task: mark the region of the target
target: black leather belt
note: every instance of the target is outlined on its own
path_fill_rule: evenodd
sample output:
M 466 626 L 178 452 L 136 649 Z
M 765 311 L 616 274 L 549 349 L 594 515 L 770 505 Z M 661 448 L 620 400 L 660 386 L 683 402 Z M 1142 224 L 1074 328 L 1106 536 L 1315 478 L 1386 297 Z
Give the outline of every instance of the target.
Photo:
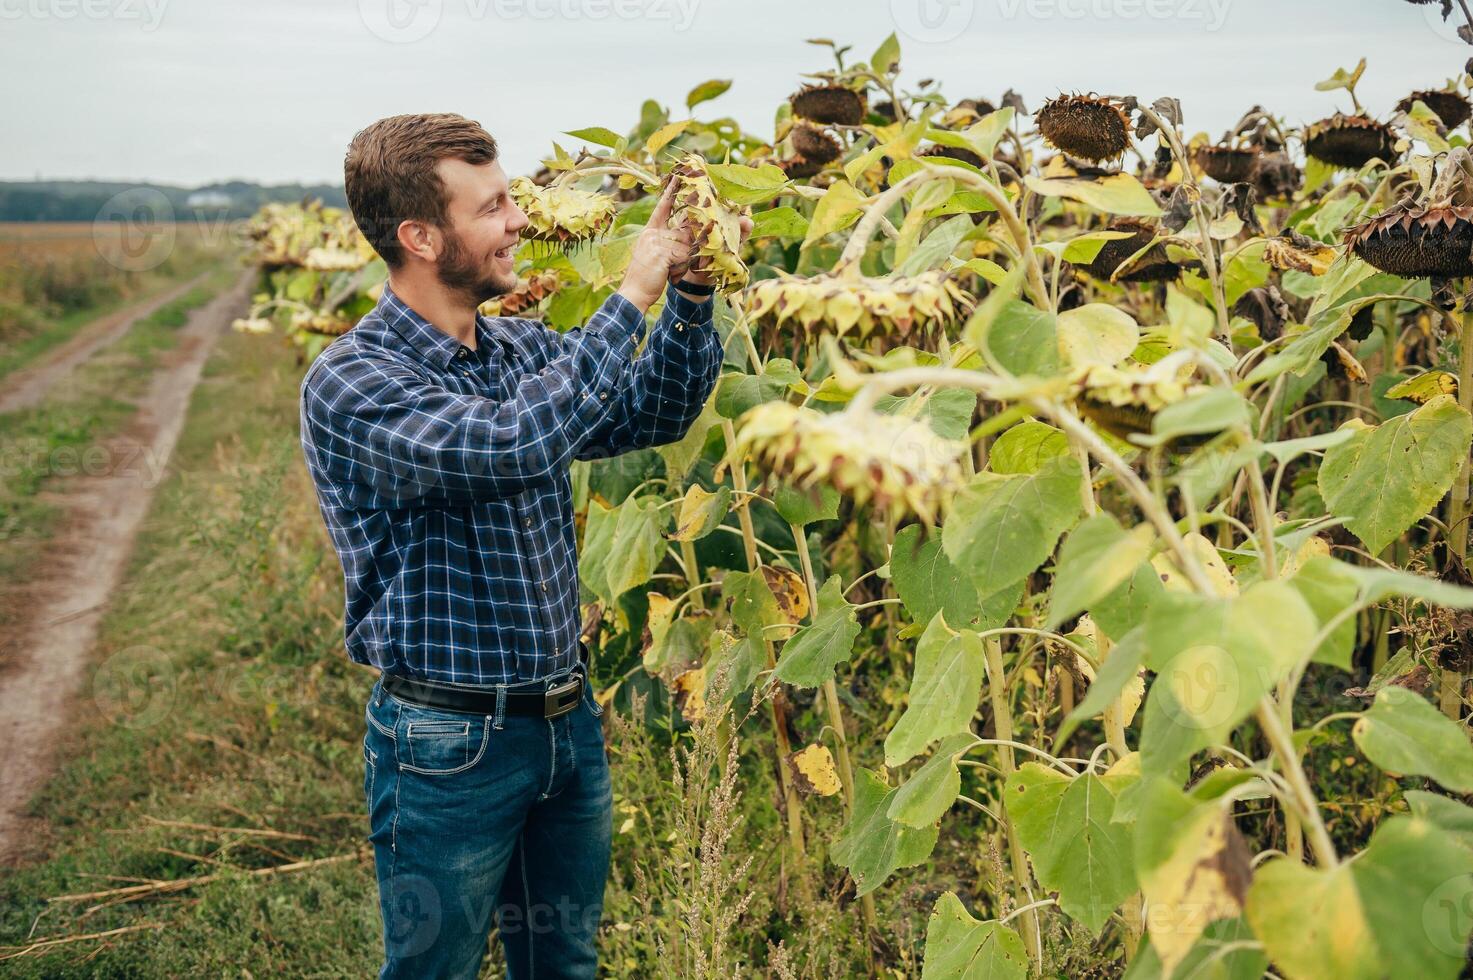
M 447 686 L 384 673 L 382 680 L 383 690 L 396 698 L 415 705 L 442 710 L 481 715 L 495 715 L 497 708 L 497 691 L 493 688 L 476 689 Z M 584 667 L 583 672 L 573 672 L 567 678 L 548 688 L 508 689 L 504 692 L 504 714 L 550 718 L 560 717 L 576 708 L 582 696 L 588 658 L 587 647 L 580 641 L 580 661 Z

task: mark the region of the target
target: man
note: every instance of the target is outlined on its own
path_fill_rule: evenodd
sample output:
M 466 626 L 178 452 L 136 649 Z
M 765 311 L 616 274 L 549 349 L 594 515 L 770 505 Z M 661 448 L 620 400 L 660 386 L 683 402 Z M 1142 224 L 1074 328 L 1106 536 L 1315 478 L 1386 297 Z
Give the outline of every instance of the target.
M 715 383 L 724 351 L 711 324 L 710 281 L 689 269 L 691 230 L 668 231 L 673 185 L 668 186 L 635 244 L 623 282 L 582 327 L 559 334 L 534 320 L 477 316 L 478 305 L 516 287 L 513 258 L 526 216 L 509 197 L 496 143 L 478 124 L 452 114 L 389 117 L 356 134 L 344 163 L 346 192 L 356 223 L 389 267 L 389 280 L 375 309 L 317 358 L 301 384 L 301 439 L 324 519 L 345 571 L 345 641 L 351 658 L 381 671 L 366 708 L 365 783 L 386 947 L 380 978 L 475 977 L 495 918 L 512 978 L 595 977 L 595 940 L 609 860 L 612 798 L 598 707 L 587 684 L 586 651 L 579 639 L 578 580 L 569 463 L 678 440 L 695 420 Z M 645 332 L 645 311 L 664 293 L 664 309 L 641 356 L 633 352 Z

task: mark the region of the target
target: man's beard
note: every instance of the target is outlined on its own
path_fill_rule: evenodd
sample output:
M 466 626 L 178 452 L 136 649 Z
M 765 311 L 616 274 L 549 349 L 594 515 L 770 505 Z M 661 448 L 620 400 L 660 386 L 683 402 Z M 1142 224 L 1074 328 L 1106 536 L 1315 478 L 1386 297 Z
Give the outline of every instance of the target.
M 515 290 L 518 281 L 514 273 L 505 278 L 486 270 L 495 261 L 493 256 L 486 256 L 478 260 L 470 254 L 459 235 L 447 230 L 445 234 L 446 249 L 437 266 L 437 277 L 444 287 L 466 294 L 476 305 Z

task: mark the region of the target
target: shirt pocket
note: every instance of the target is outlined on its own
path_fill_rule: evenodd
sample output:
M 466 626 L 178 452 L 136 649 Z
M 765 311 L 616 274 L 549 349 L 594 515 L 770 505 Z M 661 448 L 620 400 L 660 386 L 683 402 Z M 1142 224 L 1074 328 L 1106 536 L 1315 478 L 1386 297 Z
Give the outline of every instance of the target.
M 405 726 L 403 748 L 400 761 L 401 770 L 436 776 L 450 775 L 470 769 L 479 762 L 485 753 L 489 736 L 489 719 L 485 716 L 451 716 L 442 712 L 423 712 L 423 717 L 412 717 Z

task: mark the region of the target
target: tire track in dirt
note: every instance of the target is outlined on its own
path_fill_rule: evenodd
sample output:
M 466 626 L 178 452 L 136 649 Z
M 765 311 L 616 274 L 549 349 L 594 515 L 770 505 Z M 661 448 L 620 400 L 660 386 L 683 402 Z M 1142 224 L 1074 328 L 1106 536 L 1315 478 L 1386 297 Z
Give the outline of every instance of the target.
M 17 411 L 38 404 L 53 386 L 94 355 L 112 344 L 127 333 L 137 321 L 152 314 L 203 281 L 208 273 L 202 273 L 192 279 L 163 293 L 158 297 L 102 317 L 83 328 L 75 335 L 45 355 L 37 362 L 0 377 L 0 414 Z
M 26 613 L 6 640 L 9 667 L 0 677 L 0 824 L 0 866 L 10 865 L 39 842 L 24 809 L 52 771 L 53 755 L 72 716 L 88 704 L 82 686 L 102 615 L 126 568 L 133 545 L 182 429 L 189 401 L 216 340 L 247 307 L 256 273 L 249 271 L 209 303 L 193 312 L 181 331 L 178 345 L 165 353 L 127 431 L 106 442 L 109 464 L 102 472 L 75 479 L 54 497 L 64 516 Z

